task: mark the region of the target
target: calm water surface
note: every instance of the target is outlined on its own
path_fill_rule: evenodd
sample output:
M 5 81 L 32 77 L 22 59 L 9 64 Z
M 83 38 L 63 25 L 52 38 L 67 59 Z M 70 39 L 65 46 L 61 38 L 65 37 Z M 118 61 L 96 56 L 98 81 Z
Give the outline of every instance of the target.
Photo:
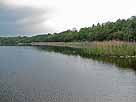
M 94 60 L 90 58 L 83 58 L 77 55 L 76 56 L 72 55 L 68 55 L 47 50 L 42 49 L 37 47 L 6 47 L 2 46 L 0 49 L 0 102 L 136 102 L 136 78 L 135 71 L 131 69 L 122 69 L 113 64 L 105 63 Z

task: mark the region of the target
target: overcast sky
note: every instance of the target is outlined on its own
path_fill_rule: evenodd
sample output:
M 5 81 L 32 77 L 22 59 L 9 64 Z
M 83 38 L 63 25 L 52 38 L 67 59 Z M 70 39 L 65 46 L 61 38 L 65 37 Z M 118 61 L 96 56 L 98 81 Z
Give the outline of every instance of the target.
M 136 5 L 136 0 L 0 0 L 0 36 L 11 36 L 24 35 L 41 34 L 57 32 L 63 31 L 68 29 L 72 29 L 74 27 L 78 28 L 91 26 L 93 24 L 97 24 L 98 22 L 102 23 L 103 22 L 112 21 L 116 21 L 118 18 L 125 19 L 136 15 L 136 8 L 135 3 Z

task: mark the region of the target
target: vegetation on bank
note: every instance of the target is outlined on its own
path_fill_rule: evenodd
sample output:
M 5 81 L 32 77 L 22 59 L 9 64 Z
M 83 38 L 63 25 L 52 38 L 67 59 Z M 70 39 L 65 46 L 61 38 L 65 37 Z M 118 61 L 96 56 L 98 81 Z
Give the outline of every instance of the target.
M 134 43 L 122 42 L 113 41 L 109 42 L 95 42 L 95 43 L 94 47 L 88 48 L 84 48 L 80 50 L 83 50 L 84 54 L 88 55 L 89 56 L 93 55 L 94 57 L 94 55 L 97 56 L 105 56 L 114 57 L 127 58 L 132 57 L 130 58 L 135 57 L 136 57 L 136 44 Z
M 136 57 L 136 44 L 131 42 L 127 42 L 115 41 L 106 41 L 100 42 L 96 41 L 98 42 L 47 42 L 33 43 L 33 45 L 40 46 L 38 45 L 43 46 L 41 45 L 46 46 L 54 46 L 65 47 L 78 48 L 82 50 L 83 54 L 87 55 L 88 56 L 102 56 L 117 57 L 123 58 Z
M 0 37 L 0 45 L 27 45 L 31 44 L 34 45 L 38 45 L 35 43 L 39 43 L 39 45 L 43 45 L 62 46 L 72 47 L 77 48 L 81 48 L 81 50 L 88 56 L 92 55 L 99 56 L 110 56 L 115 57 L 113 56 L 126 57 L 135 57 L 136 55 L 136 43 L 135 45 L 136 37 L 136 16 L 131 16 L 133 17 L 126 19 L 128 20 L 123 19 L 119 19 L 115 22 L 111 22 L 101 23 L 103 24 L 98 23 L 97 25 L 93 25 L 90 27 L 81 28 L 78 32 L 74 27 L 74 29 L 65 31 L 58 33 L 50 34 L 46 34 L 29 37 L 23 36 L 25 37 Z
M 78 32 L 74 27 L 74 29 L 65 31 L 58 33 L 50 34 L 46 34 L 40 35 L 29 37 L 23 36 L 25 37 L 0 37 L 0 44 L 3 45 L 12 45 L 25 43 L 38 42 L 76 42 L 89 41 L 107 41 L 112 40 L 127 41 L 132 42 L 136 41 L 136 16 L 132 16 L 132 17 L 125 20 L 126 19 L 119 19 L 115 22 L 108 22 L 100 24 L 99 22 L 97 25 L 94 25 L 94 24 L 90 27 L 81 28 Z

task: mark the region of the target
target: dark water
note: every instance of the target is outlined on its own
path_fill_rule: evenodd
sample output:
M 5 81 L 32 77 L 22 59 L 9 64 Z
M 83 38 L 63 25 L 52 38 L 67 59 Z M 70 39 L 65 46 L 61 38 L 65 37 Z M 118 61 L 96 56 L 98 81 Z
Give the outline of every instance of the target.
M 97 58 L 93 56 L 89 58 L 77 50 L 65 48 L 43 47 L 6 47 L 2 46 L 4 47 L 0 47 L 0 102 L 136 102 L 136 82 L 135 67 L 136 69 L 135 63 L 135 59 L 115 59 L 105 57 L 103 58 Z

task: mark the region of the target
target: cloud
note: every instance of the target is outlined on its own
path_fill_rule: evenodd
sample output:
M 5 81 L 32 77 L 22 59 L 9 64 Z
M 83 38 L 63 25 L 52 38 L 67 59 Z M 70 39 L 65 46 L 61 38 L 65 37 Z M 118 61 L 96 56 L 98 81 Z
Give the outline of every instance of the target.
M 78 29 L 85 27 L 91 26 L 92 24 L 103 23 L 109 21 L 116 21 L 118 18 L 125 19 L 135 15 L 136 8 L 135 3 L 136 5 L 136 0 L 0 0 L 0 37 L 1 35 L 28 34 L 35 34 L 51 32 L 60 32 L 75 27 Z
M 25 35 L 27 34 L 46 33 L 52 30 L 52 29 L 47 26 L 46 23 L 51 16 L 50 13 L 50 9 L 43 7 L 45 8 L 39 8 L 27 6 L 15 6 L 17 5 L 13 6 L 14 5 L 10 6 L 9 4 L 5 4 L 7 3 L 1 1 L 0 4 L 0 36 L 5 36 L 9 35 L 11 36 L 23 34 Z

